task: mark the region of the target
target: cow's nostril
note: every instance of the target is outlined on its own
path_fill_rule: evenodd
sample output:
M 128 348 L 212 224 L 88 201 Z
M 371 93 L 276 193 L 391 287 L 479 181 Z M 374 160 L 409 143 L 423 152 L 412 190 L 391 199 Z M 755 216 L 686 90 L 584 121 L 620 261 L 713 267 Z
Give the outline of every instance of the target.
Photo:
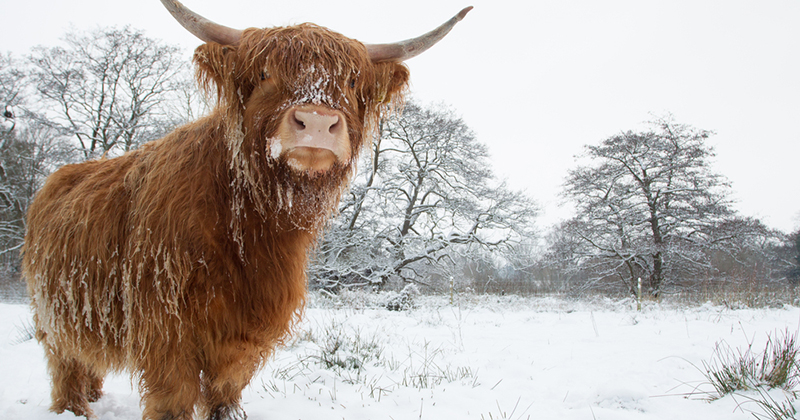
M 341 124 L 340 123 L 340 119 L 337 117 L 336 121 L 329 127 L 329 132 L 333 134 L 334 133 L 338 130 Z
M 299 118 L 298 117 L 296 113 L 295 112 L 294 120 L 298 127 L 302 128 L 300 129 L 305 129 L 306 127 L 306 125 L 304 121 Z

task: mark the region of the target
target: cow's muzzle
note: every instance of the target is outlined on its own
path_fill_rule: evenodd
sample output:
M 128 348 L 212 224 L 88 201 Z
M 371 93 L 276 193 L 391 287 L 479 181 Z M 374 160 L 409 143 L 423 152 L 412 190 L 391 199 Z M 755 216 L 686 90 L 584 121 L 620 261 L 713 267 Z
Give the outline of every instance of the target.
M 326 172 L 337 162 L 343 165 L 349 164 L 351 152 L 347 123 L 343 113 L 324 106 L 314 105 L 301 105 L 290 108 L 285 114 L 280 124 L 278 139 L 280 146 L 273 143 L 272 147 L 279 149 L 278 156 L 274 156 L 276 150 L 271 151 L 274 157 L 283 157 L 293 169 L 303 172 L 309 172 L 317 174 Z

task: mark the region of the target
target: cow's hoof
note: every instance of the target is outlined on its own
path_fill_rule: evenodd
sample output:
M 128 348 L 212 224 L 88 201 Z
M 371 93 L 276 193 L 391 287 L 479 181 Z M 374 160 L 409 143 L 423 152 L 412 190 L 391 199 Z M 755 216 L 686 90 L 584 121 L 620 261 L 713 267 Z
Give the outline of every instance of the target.
M 237 405 L 224 406 L 218 407 L 212 411 L 209 417 L 209 420 L 244 420 L 247 418 L 246 414 L 240 405 L 236 404 Z

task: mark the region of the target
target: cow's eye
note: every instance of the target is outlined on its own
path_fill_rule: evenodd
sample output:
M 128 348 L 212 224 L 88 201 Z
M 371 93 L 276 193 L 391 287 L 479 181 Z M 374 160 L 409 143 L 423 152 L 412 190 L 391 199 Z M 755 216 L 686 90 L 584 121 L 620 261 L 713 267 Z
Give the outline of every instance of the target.
M 268 73 L 269 72 L 263 71 L 261 74 L 261 81 L 265 81 L 266 80 L 270 77 Z
M 355 88 L 356 81 L 354 80 L 356 79 L 351 79 L 349 85 L 350 83 L 350 88 Z

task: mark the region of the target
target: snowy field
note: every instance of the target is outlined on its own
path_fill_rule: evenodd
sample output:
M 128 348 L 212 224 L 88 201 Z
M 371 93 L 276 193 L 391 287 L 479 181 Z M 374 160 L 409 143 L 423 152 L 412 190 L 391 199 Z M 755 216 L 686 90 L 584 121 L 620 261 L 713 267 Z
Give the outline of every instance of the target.
M 328 299 L 313 297 L 299 333 L 290 346 L 281 349 L 245 391 L 243 405 L 250 419 L 557 419 L 562 420 L 751 419 L 762 412 L 746 393 L 709 402 L 703 392 L 711 390 L 700 369 L 712 359 L 718 341 L 743 350 L 750 344 L 761 352 L 769 334 L 799 330 L 800 309 L 794 307 L 732 310 L 711 304 L 687 309 L 665 304 L 649 304 L 639 313 L 631 301 L 598 300 L 590 303 L 545 298 L 525 299 L 510 297 L 461 297 L 454 307 L 444 298 L 420 298 L 412 310 L 396 312 L 356 304 L 338 305 Z M 49 412 L 49 385 L 41 348 L 34 340 L 21 341 L 23 326 L 31 322 L 27 306 L 21 304 L 0 304 L 0 419 L 75 419 L 71 412 L 59 416 Z M 91 405 L 101 419 L 141 419 L 139 398 L 126 375 L 108 377 L 103 398 Z

